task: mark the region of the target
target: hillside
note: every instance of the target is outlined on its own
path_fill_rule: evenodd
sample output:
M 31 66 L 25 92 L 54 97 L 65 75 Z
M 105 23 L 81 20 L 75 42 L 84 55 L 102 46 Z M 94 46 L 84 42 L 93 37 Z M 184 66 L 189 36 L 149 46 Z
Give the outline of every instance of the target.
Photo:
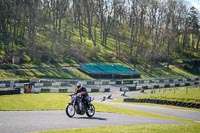
M 27 68 L 26 69 L 24 65 L 22 69 L 21 67 L 23 66 L 18 67 L 18 65 L 15 65 L 14 69 L 0 69 L 0 80 L 17 79 L 23 80 L 32 79 L 93 79 L 93 78 L 83 73 L 77 69 L 77 66 L 70 67 L 68 66 L 62 67 L 64 66 L 52 65 L 53 64 L 49 65 L 41 66 L 35 65 L 34 67 L 30 68 L 31 67 Z M 141 78 L 170 78 L 189 77 L 199 77 L 200 75 L 200 74 L 193 74 L 182 69 L 178 67 L 174 66 L 170 66 L 170 68 L 169 69 L 165 67 L 157 68 L 152 71 L 143 68 L 143 66 L 139 66 L 137 70 L 138 71 L 141 73 Z M 14 65 L 10 65 L 8 66 L 12 66 Z
M 49 4 L 48 1 L 30 1 L 26 3 L 22 1 L 13 0 L 12 2 L 3 0 L 0 4 L 0 12 L 5 12 L 0 19 L 0 79 L 20 78 L 24 79 L 31 78 L 81 78 L 92 79 L 75 68 L 81 63 L 91 63 L 95 62 L 114 63 L 119 63 L 141 72 L 142 78 L 163 77 L 177 77 L 182 76 L 186 77 L 190 76 L 194 77 L 200 75 L 199 63 L 200 59 L 199 49 L 200 39 L 199 34 L 198 11 L 192 7 L 187 11 L 183 5 L 185 5 L 184 1 L 179 3 L 169 1 L 161 2 L 154 0 L 144 3 L 136 1 L 136 5 L 130 2 L 130 7 L 125 3 L 119 1 L 98 3 L 92 0 L 88 3 L 81 2 L 77 3 L 70 1 L 62 1 L 52 0 Z M 147 10 L 153 11 L 149 14 Z M 158 17 L 154 17 L 157 13 Z

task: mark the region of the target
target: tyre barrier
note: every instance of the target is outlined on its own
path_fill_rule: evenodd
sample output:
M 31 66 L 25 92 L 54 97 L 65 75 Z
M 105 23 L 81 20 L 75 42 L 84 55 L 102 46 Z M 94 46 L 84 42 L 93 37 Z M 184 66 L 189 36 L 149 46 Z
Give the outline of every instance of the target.
M 21 92 L 20 88 L 16 88 L 18 89 L 6 90 L 0 90 L 0 95 L 5 95 L 16 94 L 20 94 Z
M 52 88 L 54 89 L 49 89 L 41 88 L 40 91 L 40 93 L 74 93 L 75 91 L 75 89 L 71 88 L 62 88 L 58 89 Z M 100 88 L 102 89 L 96 88 L 86 88 L 88 92 L 110 92 L 110 88 Z M 32 92 L 34 93 L 34 89 Z
M 61 89 L 55 88 L 50 89 L 46 88 L 32 88 L 31 91 L 31 93 L 74 93 L 75 91 L 75 89 L 71 88 L 66 89 L 66 88 Z M 14 90 L 0 90 L 0 95 L 5 95 L 16 94 L 20 94 L 22 93 L 20 88 L 18 88 Z M 90 92 L 110 92 L 110 88 L 100 88 L 102 89 L 94 88 L 87 88 L 87 91 Z
M 166 87 L 170 86 L 170 84 L 180 85 L 180 87 L 182 83 L 183 84 L 187 86 L 191 85 L 190 83 L 198 82 L 200 81 L 200 77 L 195 77 L 197 78 L 177 78 L 155 79 L 145 79 L 127 80 L 82 80 L 81 83 L 82 81 L 84 85 L 122 85 L 141 84 L 139 85 L 148 84 L 161 84 L 166 85 Z M 32 83 L 36 86 L 40 87 L 51 86 L 62 86 L 75 85 L 77 82 L 77 80 L 66 80 L 54 82 L 55 81 L 45 80 L 16 80 L 12 81 L 17 84 L 15 85 L 18 87 L 23 87 L 24 83 Z M 0 81 L 0 88 L 9 87 L 12 85 L 10 80 L 2 80 L 4 81 Z
M 143 89 L 152 89 L 165 88 L 178 87 L 191 86 L 196 85 L 196 86 L 200 85 L 200 82 L 196 81 L 194 82 L 181 83 L 177 83 L 165 84 L 156 84 L 152 85 L 154 84 L 150 85 L 152 84 L 148 85 L 136 86 L 126 86 L 129 90 L 130 91 L 135 91 Z
M 194 108 L 200 109 L 200 104 L 196 103 L 187 102 L 173 101 L 164 100 L 152 99 L 142 99 L 130 98 L 126 98 L 122 101 L 126 102 L 130 102 L 145 103 L 150 103 L 159 104 L 170 105 L 183 107 Z
M 44 88 L 35 88 L 30 91 L 33 93 L 74 93 L 75 91 L 75 89 L 71 88 L 62 88 L 64 89 L 60 88 L 61 89 L 55 88 L 50 89 Z M 87 91 L 90 92 L 110 92 L 110 88 L 100 88 L 102 89 L 94 88 L 87 88 Z

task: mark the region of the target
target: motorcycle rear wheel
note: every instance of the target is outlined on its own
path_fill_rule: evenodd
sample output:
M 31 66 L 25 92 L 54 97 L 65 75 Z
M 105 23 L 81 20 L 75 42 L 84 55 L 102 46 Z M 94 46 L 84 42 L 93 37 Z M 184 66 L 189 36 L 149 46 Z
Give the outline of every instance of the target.
M 72 117 L 75 115 L 75 109 L 73 105 L 72 104 L 68 104 L 66 108 L 66 112 L 67 116 L 71 118 Z
M 92 117 L 95 113 L 95 107 L 91 104 L 89 104 L 88 108 L 87 106 L 86 114 L 88 117 Z

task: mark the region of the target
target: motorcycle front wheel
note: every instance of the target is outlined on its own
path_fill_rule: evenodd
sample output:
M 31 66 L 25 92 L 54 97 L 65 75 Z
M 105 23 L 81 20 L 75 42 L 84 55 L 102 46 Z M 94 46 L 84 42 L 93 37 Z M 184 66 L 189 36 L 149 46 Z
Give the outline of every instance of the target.
M 71 118 L 72 117 L 75 115 L 75 109 L 73 105 L 72 104 L 68 104 L 66 108 L 66 112 L 67 116 Z
M 86 115 L 89 117 L 92 117 L 95 113 L 95 107 L 91 104 L 90 103 L 86 111 Z

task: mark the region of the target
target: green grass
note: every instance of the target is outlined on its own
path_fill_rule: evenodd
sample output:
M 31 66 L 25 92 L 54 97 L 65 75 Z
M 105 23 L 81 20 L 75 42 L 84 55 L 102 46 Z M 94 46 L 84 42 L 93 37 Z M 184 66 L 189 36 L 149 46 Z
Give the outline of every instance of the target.
M 17 111 L 28 110 L 65 110 L 66 105 L 70 100 L 67 93 L 41 93 L 39 94 L 30 94 L 10 95 L 6 95 L 0 96 L 0 111 L 12 111 L 19 110 Z M 185 121 L 185 119 L 178 118 L 169 116 L 152 113 L 148 112 L 135 110 L 117 107 L 103 104 L 97 102 L 93 102 L 94 105 L 97 112 L 106 112 L 115 113 L 132 115 L 137 116 L 141 116 L 150 117 L 167 119 L 174 120 L 180 120 Z
M 189 102 L 196 103 L 200 103 L 200 87 L 196 88 L 190 88 L 192 87 L 188 88 L 186 87 L 180 90 L 175 89 L 177 88 L 169 88 L 165 90 L 167 90 L 166 92 L 162 92 L 162 90 L 160 93 L 150 94 L 146 94 L 138 96 L 133 97 L 136 98 L 143 98 L 158 99 L 165 100 L 176 101 Z
M 69 100 L 68 96 L 66 94 L 62 93 L 43 93 L 41 94 L 29 94 L 11 95 L 4 95 L 0 96 L 0 111 L 4 111 L 7 110 L 11 111 L 18 110 L 59 110 L 64 109 L 66 104 Z
M 170 68 L 168 69 L 165 67 L 161 68 L 157 68 L 151 71 L 147 69 L 144 68 L 142 64 L 141 66 L 139 66 L 137 67 L 140 72 L 141 72 L 142 78 L 162 78 L 167 77 L 167 78 L 171 77 L 169 78 L 185 77 L 191 77 L 193 78 L 198 76 L 200 75 L 196 75 L 188 72 L 182 69 L 175 66 L 170 66 Z
M 91 77 L 81 72 L 75 68 L 72 68 L 68 69 L 54 69 L 56 70 L 50 69 L 45 70 L 33 69 L 27 69 L 16 71 L 9 70 L 9 71 L 4 70 L 0 70 L 0 80 L 11 79 L 28 79 L 32 78 L 39 79 L 45 78 L 54 79 L 75 79 L 73 78 L 80 79 L 92 79 Z
M 54 67 L 58 68 L 68 64 L 59 64 L 59 66 L 54 66 L 45 64 L 41 64 L 37 67 L 38 66 L 33 65 L 29 65 L 27 64 L 26 66 L 22 66 L 22 68 L 26 68 L 30 67 L 30 68 L 34 67 L 39 68 L 39 67 L 46 68 L 47 68 L 46 70 L 42 69 L 22 69 L 18 71 L 19 70 L 6 70 L 0 69 L 0 80 L 13 79 L 31 79 L 29 78 L 35 79 L 33 78 L 40 79 L 46 78 L 53 79 L 94 79 L 75 68 L 63 69 L 48 69 L 50 67 Z M 162 68 L 156 69 L 150 72 L 148 69 L 147 71 L 143 68 L 142 64 L 141 66 L 138 66 L 137 68 L 141 74 L 141 77 L 144 78 L 156 78 L 165 77 L 169 78 L 169 77 L 173 78 L 178 77 L 191 77 L 193 78 L 199 76 L 187 72 L 177 67 L 173 66 L 169 69 L 165 68 Z M 103 55 L 106 56 L 110 56 L 108 55 Z M 19 67 L 15 68 L 18 69 L 19 69 Z M 111 57 L 106 57 L 109 58 Z
M 46 131 L 42 131 L 38 133 L 87 133 L 108 133 L 174 133 L 178 132 L 185 133 L 196 133 L 200 131 L 200 124 L 194 123 L 190 123 L 192 124 L 145 124 L 133 125 L 115 126 L 100 127 L 88 128 L 73 129 L 65 130 Z
M 99 133 L 106 132 L 110 132 L 110 133 L 114 132 L 118 133 L 123 132 L 125 131 L 121 129 L 126 129 L 126 132 L 143 132 L 145 133 L 149 131 L 152 132 L 156 131 L 157 132 L 167 132 L 169 131 L 174 132 L 179 130 L 183 130 L 183 132 L 195 132 L 199 130 L 199 124 L 195 124 L 194 122 L 185 119 L 168 116 L 157 114 L 141 111 L 128 109 L 117 107 L 107 105 L 99 103 L 93 102 L 97 112 L 107 112 L 123 114 L 138 116 L 150 117 L 167 119 L 171 120 L 175 120 L 187 122 L 187 124 L 182 124 L 150 125 L 135 125 L 121 126 L 101 127 L 91 128 L 77 129 L 58 131 L 47 131 L 47 133 L 52 133 L 56 132 L 60 133 L 69 132 L 76 132 L 80 133 L 85 132 L 95 132 Z M 0 111 L 4 111 L 8 110 L 10 111 L 19 110 L 17 111 L 24 110 L 64 110 L 66 106 L 66 105 L 69 101 L 68 93 L 41 93 L 39 94 L 31 94 L 9 95 L 4 95 L 0 96 Z

